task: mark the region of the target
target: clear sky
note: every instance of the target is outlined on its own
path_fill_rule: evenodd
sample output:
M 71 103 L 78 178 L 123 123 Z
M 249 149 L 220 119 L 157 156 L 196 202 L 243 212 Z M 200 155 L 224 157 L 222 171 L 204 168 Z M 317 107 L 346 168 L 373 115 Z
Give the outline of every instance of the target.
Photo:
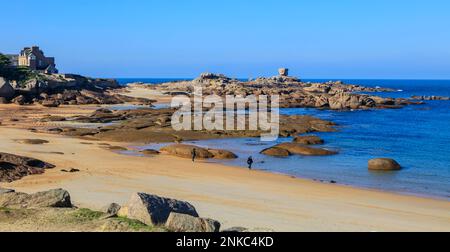
M 55 56 L 61 71 L 100 77 L 194 77 L 205 71 L 222 73 L 235 77 L 275 76 L 278 67 L 289 67 L 292 74 L 303 78 L 407 78 L 450 79 L 450 0 L 376 0 L 369 1 L 359 0 L 130 0 L 1 0 L 0 53 L 15 53 L 25 46 L 40 45 L 48 56 Z

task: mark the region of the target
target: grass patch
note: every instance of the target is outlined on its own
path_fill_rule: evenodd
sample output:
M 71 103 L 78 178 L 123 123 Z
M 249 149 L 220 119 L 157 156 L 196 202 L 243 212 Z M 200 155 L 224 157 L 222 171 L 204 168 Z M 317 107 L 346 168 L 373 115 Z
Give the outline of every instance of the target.
M 83 221 L 81 222 L 87 221 L 91 221 L 96 220 L 103 216 L 104 214 L 104 213 L 97 211 L 90 210 L 90 209 L 83 208 L 77 210 L 70 214 L 74 217 L 76 221 Z
M 10 213 L 12 210 L 9 208 L 4 207 L 0 207 L 0 212 Z
M 160 231 L 163 229 L 156 229 L 155 227 L 151 226 L 149 226 L 137 220 L 130 219 L 123 217 L 116 217 L 118 218 L 114 218 L 114 219 L 127 224 L 129 228 L 135 231 L 151 232 L 156 231 Z

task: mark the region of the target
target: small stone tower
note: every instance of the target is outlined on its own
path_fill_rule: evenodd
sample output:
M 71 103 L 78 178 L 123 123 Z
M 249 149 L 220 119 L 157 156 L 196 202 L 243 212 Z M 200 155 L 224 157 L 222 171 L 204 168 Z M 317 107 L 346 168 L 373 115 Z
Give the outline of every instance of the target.
M 287 68 L 280 68 L 278 71 L 280 76 L 288 77 L 287 76 L 289 75 L 288 71 L 289 73 L 289 69 Z

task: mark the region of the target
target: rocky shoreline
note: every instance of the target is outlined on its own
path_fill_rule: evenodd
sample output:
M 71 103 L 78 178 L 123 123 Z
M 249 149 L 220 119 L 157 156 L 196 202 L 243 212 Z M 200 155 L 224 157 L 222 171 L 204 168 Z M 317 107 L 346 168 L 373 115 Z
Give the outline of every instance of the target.
M 54 165 L 45 162 L 37 159 L 25 157 L 7 153 L 0 153 L 0 182 L 11 182 L 20 179 L 25 176 L 32 175 L 40 174 L 44 173 L 46 169 L 51 169 L 55 167 Z
M 129 84 L 130 87 L 141 87 L 159 91 L 168 95 L 184 95 L 193 96 L 194 87 L 202 87 L 203 95 L 209 95 L 213 94 L 223 97 L 227 95 L 239 95 L 243 96 L 254 95 L 280 95 L 280 108 L 312 108 L 338 110 L 363 109 L 372 109 L 377 108 L 381 109 L 398 108 L 408 105 L 423 104 L 423 102 L 407 98 L 383 98 L 374 94 L 378 92 L 394 92 L 395 90 L 384 88 L 375 88 L 365 87 L 360 85 L 346 84 L 341 81 L 319 83 L 303 82 L 297 78 L 281 75 L 268 78 L 259 78 L 247 81 L 242 81 L 230 78 L 221 74 L 203 73 L 199 77 L 192 81 L 184 81 L 172 82 L 155 85 L 150 85 L 142 83 Z M 361 93 L 375 93 L 373 94 L 363 94 Z
M 230 78 L 220 74 L 205 73 L 193 81 L 183 81 L 149 85 L 142 83 L 130 84 L 124 88 L 118 85 L 116 81 L 103 79 L 92 79 L 76 75 L 41 75 L 24 83 L 19 87 L 17 83 L 11 85 L 7 82 L 3 82 L 3 91 L 13 88 L 16 95 L 11 101 L 25 94 L 29 97 L 34 97 L 31 101 L 49 107 L 78 104 L 110 104 L 135 102 L 141 104 L 151 105 L 156 100 L 145 98 L 127 96 L 128 88 L 155 90 L 169 97 L 182 94 L 193 97 L 194 87 L 202 86 L 204 95 L 215 94 L 220 96 L 231 95 L 280 95 L 282 107 L 294 108 L 301 107 L 337 110 L 362 109 L 381 109 L 400 108 L 407 105 L 422 104 L 424 100 L 446 100 L 446 97 L 424 96 L 405 98 L 386 98 L 362 93 L 391 92 L 395 90 L 384 88 L 371 88 L 358 85 L 346 84 L 340 81 L 320 83 L 303 82 L 296 78 L 284 75 L 280 72 L 280 76 L 243 81 Z M 209 131 L 203 130 L 197 131 L 193 130 L 175 131 L 171 126 L 171 119 L 176 109 L 154 109 L 150 108 L 115 110 L 101 108 L 89 114 L 66 116 L 48 114 L 38 119 L 39 125 L 28 129 L 34 132 L 58 134 L 86 139 L 145 144 L 169 142 L 180 144 L 167 147 L 161 151 L 165 154 L 187 157 L 193 147 L 180 145 L 184 141 L 227 138 L 259 137 L 263 131 L 233 131 L 221 130 Z M 264 155 L 283 157 L 293 155 L 336 155 L 337 151 L 308 146 L 323 143 L 320 138 L 304 135 L 315 132 L 332 132 L 337 130 L 334 123 L 309 116 L 287 116 L 281 115 L 279 137 L 294 137 L 294 142 L 279 144 L 261 151 Z M 204 158 L 216 158 L 220 159 L 235 158 L 236 154 L 223 150 L 211 150 L 204 150 Z M 99 125 L 95 127 L 84 127 L 70 126 L 70 123 L 82 123 Z M 128 150 L 120 146 L 108 146 L 107 148 L 116 151 Z M 157 155 L 161 152 L 154 150 L 147 150 L 144 155 Z M 59 122 L 68 122 L 66 126 L 51 127 Z
M 0 76 L 0 104 L 6 104 L 11 103 L 21 105 L 39 104 L 46 107 L 57 107 L 61 105 L 77 105 L 100 104 L 112 104 L 133 103 L 151 105 L 154 101 L 146 99 L 133 98 L 115 93 L 113 91 L 122 88 L 114 79 L 95 79 L 73 74 L 44 74 L 36 73 L 24 82 L 9 81 Z
M 87 137 L 91 139 L 104 140 L 120 142 L 153 143 L 151 142 L 180 142 L 190 140 L 195 140 L 219 138 L 258 137 L 265 131 L 258 130 L 254 131 L 242 130 L 216 130 L 212 131 L 202 130 L 198 131 L 190 130 L 175 131 L 170 122 L 175 109 L 155 109 L 148 108 L 144 109 L 113 111 L 106 109 L 99 109 L 87 116 L 57 117 L 50 117 L 42 118 L 41 121 L 65 121 L 85 123 L 114 123 L 93 128 L 65 127 L 52 128 L 46 127 L 31 129 L 38 132 L 52 133 L 80 137 Z M 309 116 L 288 116 L 280 115 L 280 130 L 279 135 L 283 137 L 296 136 L 300 134 L 315 132 L 332 132 L 336 130 L 334 123 Z

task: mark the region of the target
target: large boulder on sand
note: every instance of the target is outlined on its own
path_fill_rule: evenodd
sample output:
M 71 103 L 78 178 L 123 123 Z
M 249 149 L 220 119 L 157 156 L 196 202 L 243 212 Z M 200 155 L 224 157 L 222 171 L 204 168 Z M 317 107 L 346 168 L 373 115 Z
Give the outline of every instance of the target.
M 290 152 L 285 149 L 276 147 L 270 147 L 272 148 L 268 148 L 262 151 L 261 150 L 261 154 L 267 155 L 269 156 L 282 157 L 286 157 L 290 156 Z
M 213 158 L 214 155 L 207 150 L 207 149 L 199 147 L 193 145 L 179 144 L 176 144 L 172 145 L 166 146 L 160 149 L 161 152 L 167 154 L 176 156 L 184 158 L 191 158 L 192 156 L 192 150 L 196 148 L 196 158 L 201 159 L 206 159 Z
M 52 190 L 30 194 L 14 192 L 0 194 L 0 207 L 15 208 L 43 208 L 48 207 L 63 208 L 67 208 L 72 207 L 70 195 L 66 190 L 59 189 Z
M 102 208 L 102 211 L 108 214 L 113 216 L 117 215 L 121 208 L 121 205 L 120 205 L 116 203 L 111 203 L 106 206 Z
M 318 136 L 312 135 L 308 135 L 310 136 L 298 136 L 294 138 L 293 142 L 295 143 L 307 145 L 313 145 L 324 144 L 324 141 L 320 138 Z
M 324 149 L 316 148 L 309 147 L 301 144 L 293 143 L 282 143 L 267 149 L 262 152 L 262 154 L 270 155 L 275 156 L 281 156 L 279 155 L 274 155 L 279 153 L 281 154 L 283 153 L 282 149 L 286 151 L 291 155 L 317 156 L 335 155 L 337 152 Z M 280 155 L 283 156 L 285 155 Z
M 41 174 L 45 172 L 46 169 L 51 169 L 55 167 L 54 165 L 45 162 L 37 159 L 6 153 L 0 152 L 0 182 L 10 182 L 21 179 L 23 177 L 29 175 Z
M 215 220 L 204 218 L 194 217 L 190 215 L 176 213 L 172 212 L 169 216 L 165 225 L 167 229 L 173 232 L 219 232 L 221 226 L 219 222 Z
M 211 158 L 218 159 L 236 159 L 238 156 L 231 152 L 226 150 L 214 149 L 208 149 L 192 145 L 182 144 L 174 144 L 172 145 L 166 146 L 160 149 L 161 153 L 172 155 L 184 158 L 192 158 L 192 152 L 194 148 L 196 151 L 196 158 L 201 159 L 207 159 Z
M 142 193 L 134 193 L 128 203 L 118 212 L 118 215 L 132 219 L 138 220 L 148 225 L 161 225 L 165 224 L 171 212 L 180 213 L 190 215 L 194 217 L 199 217 L 199 216 L 194 206 L 189 203 L 173 199 L 159 197 L 159 196 Z
M 4 97 L 6 99 L 10 99 L 14 96 L 15 92 L 14 88 L 10 85 L 9 81 L 8 81 L 2 77 L 0 77 L 0 97 Z
M 287 150 L 292 154 L 310 156 L 320 156 L 333 155 L 337 154 L 337 152 L 324 149 L 308 147 L 300 144 L 292 143 L 283 143 L 276 146 Z
M 0 188 L 0 194 L 8 193 L 12 193 L 16 191 L 12 189 Z
M 392 171 L 401 170 L 401 167 L 399 163 L 392 159 L 386 158 L 376 158 L 378 159 L 373 159 L 368 162 L 368 166 L 369 170 L 378 171 Z
M 232 152 L 226 150 L 214 149 L 209 149 L 208 151 L 212 154 L 214 159 L 234 159 L 238 158 L 238 156 Z

